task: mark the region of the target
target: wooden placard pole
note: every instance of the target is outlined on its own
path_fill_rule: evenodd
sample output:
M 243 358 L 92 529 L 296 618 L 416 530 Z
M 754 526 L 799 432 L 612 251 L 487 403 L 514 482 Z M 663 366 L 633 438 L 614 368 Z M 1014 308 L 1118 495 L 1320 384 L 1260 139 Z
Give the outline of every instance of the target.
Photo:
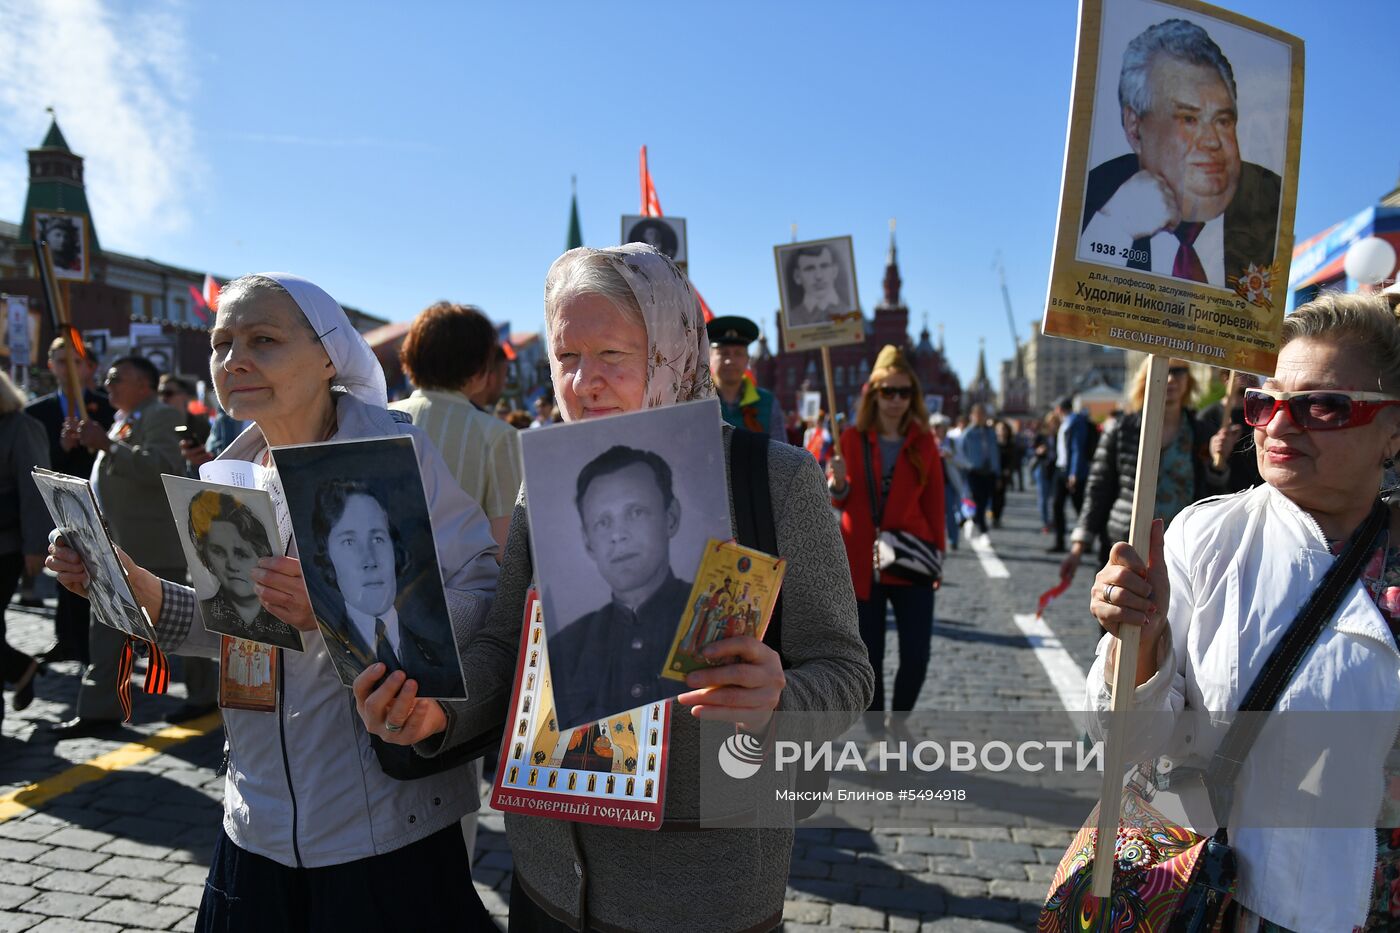
M 78 354 L 84 352 L 84 348 L 74 344 L 69 307 L 68 281 L 64 281 L 60 288 L 55 288 L 56 281 L 53 268 L 51 250 L 46 242 L 36 243 L 36 257 L 41 266 L 41 280 L 57 337 L 62 337 L 69 351 L 64 356 L 65 362 L 63 374 L 64 389 L 72 405 L 76 407 L 75 417 L 81 418 L 85 412 L 82 382 L 78 369 Z
M 1137 625 L 1123 625 L 1119 630 L 1110 720 L 1106 743 L 1097 830 L 1097 840 L 1091 894 L 1100 898 L 1110 896 L 1114 867 L 1115 842 L 1121 815 L 1124 772 L 1126 768 L 1124 745 L 1134 701 L 1141 630 Z M 1149 358 L 1145 398 L 1141 421 L 1129 543 L 1144 561 L 1148 560 L 1160 464 L 1166 385 L 1170 358 L 1153 354 Z
M 836 421 L 837 403 L 833 378 L 833 370 L 829 346 L 824 346 L 820 348 L 825 383 L 827 391 L 828 411 L 832 442 L 832 458 L 837 460 L 841 459 L 840 435 Z

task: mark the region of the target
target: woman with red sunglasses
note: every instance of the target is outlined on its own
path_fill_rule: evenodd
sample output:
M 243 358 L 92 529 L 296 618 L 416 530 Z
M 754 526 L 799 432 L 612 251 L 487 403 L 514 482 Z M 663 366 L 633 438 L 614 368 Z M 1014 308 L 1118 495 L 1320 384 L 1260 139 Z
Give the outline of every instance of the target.
M 1166 534 L 1156 522 L 1147 561 L 1124 542 L 1116 545 L 1092 587 L 1091 611 L 1107 630 L 1087 680 L 1092 736 L 1104 736 L 1118 632 L 1123 624 L 1141 626 L 1135 707 L 1158 715 L 1136 719 L 1126 740 L 1131 761 L 1171 760 L 1173 773 L 1206 766 L 1225 732 L 1219 716 L 1236 710 L 1326 573 L 1355 536 L 1363 559 L 1358 579 L 1349 584 L 1338 608 L 1291 672 L 1275 709 L 1310 713 L 1319 724 L 1303 742 L 1296 727 L 1270 721 L 1245 757 L 1228 813 L 1195 812 L 1227 827 L 1239 864 L 1236 929 L 1265 932 L 1395 929 L 1400 922 L 1400 830 L 1400 811 L 1400 507 L 1381 498 L 1383 478 L 1400 450 L 1400 325 L 1384 301 L 1371 296 L 1327 295 L 1287 316 L 1275 376 L 1244 396 L 1245 417 L 1253 432 L 1263 486 L 1194 504 L 1179 514 Z M 1379 512 L 1379 532 L 1361 534 L 1373 510 Z M 1208 712 L 1208 717 L 1183 717 L 1185 711 Z

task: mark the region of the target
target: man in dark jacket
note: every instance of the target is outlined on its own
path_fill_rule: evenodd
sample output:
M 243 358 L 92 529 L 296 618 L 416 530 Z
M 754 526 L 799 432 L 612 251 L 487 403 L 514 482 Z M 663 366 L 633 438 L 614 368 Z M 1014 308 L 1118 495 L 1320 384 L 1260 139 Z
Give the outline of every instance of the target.
M 1072 397 L 1065 397 L 1057 404 L 1062 420 L 1055 439 L 1055 489 L 1052 509 L 1055 542 L 1047 551 L 1051 553 L 1065 553 L 1065 539 L 1067 534 L 1066 501 L 1072 501 L 1077 515 L 1082 511 L 1085 491 L 1095 448 L 1097 444 L 1097 430 L 1083 411 L 1075 411 Z
M 69 427 L 64 437 L 81 443 L 95 458 L 90 480 L 114 543 L 128 553 L 135 562 L 163 579 L 179 581 L 185 579 L 186 562 L 178 531 L 166 504 L 162 474 L 181 474 L 183 466 L 175 427 L 183 420 L 178 412 L 160 403 L 157 393 L 160 372 L 144 357 L 128 356 L 114 361 L 104 381 L 119 416 L 110 430 L 89 418 Z M 127 636 L 115 629 L 98 623 L 88 629 L 89 660 L 78 695 L 77 716 L 53 727 L 51 732 L 62 739 L 108 734 L 121 724 L 123 710 L 118 698 L 121 657 Z M 218 667 L 211 659 L 181 659 L 188 700 L 165 718 L 172 723 L 187 722 L 217 708 Z
M 104 431 L 111 428 L 115 414 L 106 394 L 92 385 L 97 362 L 89 357 L 76 358 L 75 363 L 83 387 L 84 399 L 80 411 L 75 409 L 62 387 L 65 383 L 67 360 L 73 353 L 63 338 L 56 338 L 51 345 L 48 356 L 48 369 L 58 381 L 59 391 L 42 396 L 27 405 L 24 412 L 43 424 L 49 442 L 49 461 L 54 471 L 85 478 L 91 475 L 95 454 L 72 438 L 63 440 L 65 422 L 75 425 L 82 420 L 96 422 Z M 89 602 L 59 586 L 55 619 L 56 643 L 40 656 L 46 662 L 76 660 L 86 665 L 89 660 L 88 640 Z

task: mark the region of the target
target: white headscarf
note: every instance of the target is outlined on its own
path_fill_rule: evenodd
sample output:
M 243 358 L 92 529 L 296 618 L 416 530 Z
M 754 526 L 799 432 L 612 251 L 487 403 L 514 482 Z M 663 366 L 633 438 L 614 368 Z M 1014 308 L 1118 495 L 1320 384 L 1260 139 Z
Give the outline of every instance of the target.
M 382 367 L 362 335 L 354 329 L 342 307 L 324 290 L 307 280 L 288 273 L 273 272 L 258 274 L 276 282 L 288 292 L 313 328 L 336 370 L 331 385 L 344 388 L 361 401 L 382 408 L 387 407 L 387 389 Z
M 590 251 L 603 255 L 626 281 L 640 306 L 648 335 L 648 360 L 645 404 L 648 408 L 715 397 L 709 361 L 709 344 L 702 312 L 690 283 L 670 259 L 648 244 L 630 243 L 625 245 Z

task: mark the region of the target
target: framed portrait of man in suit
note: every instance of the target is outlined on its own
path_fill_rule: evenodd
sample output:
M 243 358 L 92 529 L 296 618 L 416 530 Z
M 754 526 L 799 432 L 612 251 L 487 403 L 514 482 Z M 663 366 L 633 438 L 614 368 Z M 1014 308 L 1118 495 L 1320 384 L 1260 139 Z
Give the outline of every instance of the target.
M 1301 41 L 1273 28 L 1191 0 L 1084 0 L 1060 216 L 1045 333 L 1172 355 L 1253 372 L 1271 372 L 1291 255 L 1300 131 L 1303 58 Z
M 865 338 L 856 285 L 852 237 L 840 237 L 776 245 L 774 249 L 778 279 L 784 347 L 790 351 L 859 342 Z
M 420 697 L 462 698 L 465 690 L 445 596 L 429 510 L 412 437 L 400 436 L 282 447 L 273 450 L 310 599 L 326 649 L 343 682 L 348 685 L 368 666 L 381 661 L 390 671 L 401 670 L 418 682 Z
M 708 540 L 732 538 L 718 401 L 708 400 L 524 432 L 521 439 L 525 484 L 529 492 L 530 538 L 543 613 L 558 729 L 562 731 L 685 692 L 683 684 L 660 677 Z

